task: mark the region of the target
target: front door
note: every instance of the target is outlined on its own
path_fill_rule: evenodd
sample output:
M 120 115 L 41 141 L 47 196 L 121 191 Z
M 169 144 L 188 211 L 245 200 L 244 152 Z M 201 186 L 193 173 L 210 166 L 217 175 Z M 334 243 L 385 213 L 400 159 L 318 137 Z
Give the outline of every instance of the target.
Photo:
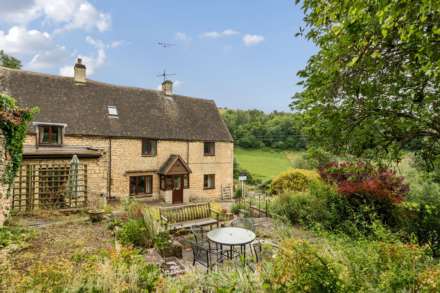
M 181 175 L 177 175 L 173 176 L 173 184 L 172 203 L 174 204 L 178 204 L 183 203 L 183 188 L 184 190 L 183 181 L 183 176 Z

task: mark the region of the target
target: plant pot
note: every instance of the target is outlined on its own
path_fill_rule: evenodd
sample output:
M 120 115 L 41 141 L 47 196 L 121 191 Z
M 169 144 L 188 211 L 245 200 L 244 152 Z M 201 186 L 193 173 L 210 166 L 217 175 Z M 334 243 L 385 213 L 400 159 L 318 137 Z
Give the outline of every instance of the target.
M 94 223 L 102 221 L 104 217 L 105 211 L 103 210 L 88 210 L 89 217 L 91 221 L 92 222 Z
M 165 258 L 168 257 L 173 257 L 182 258 L 182 254 L 183 248 L 182 244 L 181 244 L 177 241 L 172 241 L 167 247 L 160 249 L 158 249 L 161 256 Z

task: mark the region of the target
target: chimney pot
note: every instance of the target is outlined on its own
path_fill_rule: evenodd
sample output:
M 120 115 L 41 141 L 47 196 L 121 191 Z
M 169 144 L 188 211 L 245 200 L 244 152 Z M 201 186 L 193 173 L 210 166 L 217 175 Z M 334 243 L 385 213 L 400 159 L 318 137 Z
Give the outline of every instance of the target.
M 165 95 L 169 96 L 173 95 L 173 82 L 170 80 L 165 80 L 162 84 L 162 91 Z
M 80 58 L 78 58 L 76 63 L 74 67 L 74 80 L 76 84 L 82 84 L 86 83 L 86 67 L 83 63 L 82 65 L 82 59 Z

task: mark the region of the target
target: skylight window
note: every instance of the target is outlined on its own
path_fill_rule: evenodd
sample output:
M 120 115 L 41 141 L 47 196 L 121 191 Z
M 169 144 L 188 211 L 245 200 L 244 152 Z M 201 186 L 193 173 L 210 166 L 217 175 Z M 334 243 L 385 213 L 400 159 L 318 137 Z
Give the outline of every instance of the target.
M 111 116 L 118 116 L 118 111 L 116 107 L 117 106 L 108 106 L 108 114 Z

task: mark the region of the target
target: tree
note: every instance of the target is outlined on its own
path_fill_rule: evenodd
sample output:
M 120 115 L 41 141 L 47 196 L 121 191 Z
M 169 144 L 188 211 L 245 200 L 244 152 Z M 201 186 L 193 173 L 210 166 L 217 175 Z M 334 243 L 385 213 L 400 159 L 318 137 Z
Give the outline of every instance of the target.
M 440 166 L 440 2 L 427 0 L 359 0 L 345 1 L 335 0 L 323 1 L 306 0 L 301 1 L 305 17 L 306 28 L 300 30 L 305 37 L 315 43 L 319 49 L 317 53 L 309 59 L 305 69 L 299 72 L 304 91 L 294 97 L 291 107 L 303 113 L 304 129 L 312 143 L 318 144 L 336 153 L 342 153 L 387 160 L 399 160 L 403 149 L 410 145 L 425 162 L 424 166 L 429 172 Z
M 22 66 L 21 61 L 13 57 L 8 55 L 2 50 L 0 50 L 0 66 L 2 66 L 14 69 L 21 69 Z

